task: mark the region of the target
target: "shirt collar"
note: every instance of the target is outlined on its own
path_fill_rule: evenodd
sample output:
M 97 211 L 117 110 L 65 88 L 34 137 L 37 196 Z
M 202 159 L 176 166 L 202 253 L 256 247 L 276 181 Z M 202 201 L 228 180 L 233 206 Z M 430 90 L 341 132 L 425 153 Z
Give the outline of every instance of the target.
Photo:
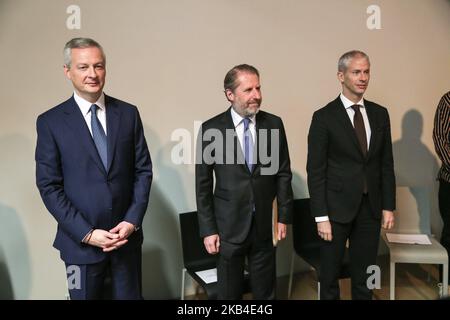
M 93 103 L 90 102 L 81 97 L 75 92 L 74 93 L 74 98 L 81 111 L 83 115 L 84 116 L 88 114 L 89 111 L 90 113 L 90 108 Z M 105 97 L 103 91 L 101 95 L 99 98 L 94 104 L 96 104 L 100 109 L 104 111 L 106 110 L 105 99 Z
M 235 128 L 243 121 L 244 117 L 243 117 L 236 112 L 232 106 L 231 107 L 231 114 L 233 122 Z M 252 117 L 249 117 L 250 121 L 256 125 L 256 119 L 254 114 Z
M 341 93 L 340 96 L 340 98 L 345 108 L 345 109 L 352 108 L 350 107 L 356 104 L 361 106 L 364 107 L 364 100 L 362 97 L 361 100 L 357 103 L 355 103 L 350 100 Z

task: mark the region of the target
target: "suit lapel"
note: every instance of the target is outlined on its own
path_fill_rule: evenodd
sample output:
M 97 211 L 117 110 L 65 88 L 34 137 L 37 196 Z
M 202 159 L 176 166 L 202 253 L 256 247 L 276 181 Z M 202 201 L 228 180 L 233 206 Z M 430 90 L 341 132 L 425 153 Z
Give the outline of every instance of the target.
M 363 154 L 353 126 L 351 121 L 345 108 L 339 96 L 338 97 L 335 101 L 334 106 L 335 106 L 334 111 L 336 117 L 341 123 L 344 128 L 344 130 L 349 137 L 352 142 L 357 150 L 363 158 Z
M 64 119 L 66 123 L 71 129 L 89 155 L 91 156 L 95 163 L 104 174 L 106 174 L 106 172 L 93 140 L 85 120 L 72 95 L 68 102 L 65 106 L 63 111 L 65 115 Z
M 106 112 L 107 134 L 107 149 L 108 165 L 107 172 L 109 172 L 112 163 L 114 159 L 116 143 L 117 141 L 117 137 L 120 125 L 120 110 L 116 103 L 108 96 L 105 95 Z

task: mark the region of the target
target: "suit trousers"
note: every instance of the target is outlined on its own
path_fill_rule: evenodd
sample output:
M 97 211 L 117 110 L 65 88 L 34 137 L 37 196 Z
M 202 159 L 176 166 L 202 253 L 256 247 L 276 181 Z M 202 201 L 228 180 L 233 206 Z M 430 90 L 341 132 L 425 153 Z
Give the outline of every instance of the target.
M 377 256 L 381 224 L 380 220 L 373 217 L 370 206 L 368 195 L 363 195 L 359 210 L 354 220 L 349 223 L 338 223 L 331 220 L 332 234 L 332 242 L 324 241 L 324 245 L 321 247 L 320 280 L 321 285 L 320 296 L 321 300 L 336 300 L 340 299 L 339 277 L 340 267 L 342 265 L 347 239 L 349 240 L 349 247 L 352 299 L 357 300 L 368 300 L 372 299 L 372 293 L 367 284 L 368 275 L 367 268 L 371 265 L 375 265 Z
M 136 250 L 121 252 L 123 250 L 112 251 L 105 260 L 98 263 L 77 265 L 66 263 L 67 276 L 68 280 L 68 287 L 71 300 L 95 300 L 106 299 L 129 300 L 142 300 L 141 256 L 142 256 L 140 247 Z M 79 276 L 79 279 L 74 278 Z
M 221 240 L 220 245 L 219 257 L 217 265 L 218 283 L 218 298 L 222 300 L 241 300 L 244 292 L 244 274 L 245 260 L 247 257 L 249 270 L 251 288 L 253 299 L 262 300 L 270 300 L 275 299 L 276 268 L 275 266 L 276 250 L 272 242 L 272 238 L 265 240 L 260 240 L 256 233 L 255 219 L 253 218 L 252 225 L 248 235 L 244 242 L 240 244 L 234 244 Z
M 442 218 L 443 223 L 443 227 L 440 242 L 444 248 L 445 247 L 450 257 L 450 183 L 441 179 L 440 178 L 439 191 L 439 204 L 440 214 Z M 440 265 L 440 276 L 442 280 L 442 265 Z M 449 283 L 450 285 L 450 278 Z

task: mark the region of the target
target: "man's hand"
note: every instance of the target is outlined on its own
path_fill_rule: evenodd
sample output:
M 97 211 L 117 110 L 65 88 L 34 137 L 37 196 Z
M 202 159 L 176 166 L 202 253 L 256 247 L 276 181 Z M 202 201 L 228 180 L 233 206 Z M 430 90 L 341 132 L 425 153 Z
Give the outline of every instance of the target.
M 386 229 L 388 230 L 393 228 L 394 226 L 394 213 L 391 211 L 387 210 L 383 210 L 382 213 L 383 217 L 382 218 L 382 228 Z
M 218 234 L 214 234 L 204 238 L 204 245 L 206 249 L 209 254 L 216 254 L 219 252 L 220 242 L 220 238 Z
M 321 238 L 326 241 L 332 241 L 332 230 L 330 221 L 328 220 L 329 221 L 318 222 L 317 225 L 318 233 Z
M 132 224 L 128 222 L 124 221 L 122 221 L 115 227 L 108 231 L 110 232 L 119 234 L 120 239 L 126 239 L 134 232 L 135 228 L 136 227 Z
M 278 221 L 277 226 L 277 235 L 278 241 L 282 241 L 281 240 L 286 238 L 287 226 L 286 224 L 280 223 Z
M 128 222 L 124 221 L 121 221 L 116 227 L 112 228 L 109 232 L 118 236 L 117 241 L 111 245 L 108 246 L 104 248 L 103 249 L 104 252 L 109 252 L 118 249 L 124 245 L 128 242 L 127 238 L 133 233 L 135 229 L 134 225 Z
M 103 251 L 109 251 L 114 250 L 116 246 L 120 246 L 122 241 L 121 240 L 118 234 L 112 233 L 105 230 L 100 229 L 96 229 L 92 231 L 92 232 L 87 243 L 88 244 L 94 246 L 99 247 L 103 249 Z M 127 241 L 126 238 L 125 241 Z

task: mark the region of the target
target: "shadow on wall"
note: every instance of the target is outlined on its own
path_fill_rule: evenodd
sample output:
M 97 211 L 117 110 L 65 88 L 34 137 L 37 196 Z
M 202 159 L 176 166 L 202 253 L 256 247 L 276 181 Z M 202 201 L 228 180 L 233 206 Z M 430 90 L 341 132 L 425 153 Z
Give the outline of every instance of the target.
M 146 138 L 152 155 L 154 179 L 156 174 L 152 187 L 148 209 L 143 223 L 144 233 L 143 258 L 143 295 L 145 299 L 172 299 L 178 297 L 181 284 L 182 254 L 181 243 L 177 213 L 174 203 L 176 198 L 176 203 L 186 204 L 185 192 L 180 174 L 170 166 L 170 156 L 171 144 L 161 147 L 158 136 L 148 127 L 144 127 Z
M 434 197 L 429 192 L 428 188 L 414 187 L 409 187 L 410 191 L 414 198 L 416 202 L 419 216 L 418 226 L 421 233 L 429 234 L 431 230 L 430 221 L 431 223 L 431 197 Z
M 430 219 L 431 225 L 432 233 L 439 234 L 442 227 L 438 209 L 437 198 L 438 185 L 436 179 L 437 173 L 439 169 L 437 159 L 428 148 L 421 140 L 423 129 L 423 118 L 418 110 L 410 109 L 404 116 L 402 122 L 402 134 L 401 139 L 394 142 L 393 147 L 395 169 L 397 186 L 421 187 L 425 187 L 429 190 L 431 207 L 431 212 L 428 206 L 428 201 L 423 200 L 421 195 L 414 193 L 414 188 L 411 189 L 417 201 L 419 211 L 421 215 L 421 219 Z M 420 224 L 427 224 L 426 220 Z
M 25 299 L 29 297 L 30 285 L 30 264 L 27 243 L 23 228 L 17 212 L 13 209 L 0 204 L 0 291 L 0 300 L 11 299 Z
M 22 219 L 14 204 L 26 205 L 29 193 L 29 185 L 30 181 L 29 170 L 32 166 L 32 159 L 30 155 L 32 151 L 29 140 L 25 137 L 21 135 L 14 134 L 0 137 L 0 150 L 8 150 L 2 154 L 2 158 L 0 162 L 0 250 L 0 299 L 26 299 L 30 297 L 31 279 L 31 275 L 30 256 L 27 239 Z
M 174 215 L 174 210 L 171 205 L 159 189 L 156 183 L 152 188 L 150 199 L 150 203 L 143 223 L 144 233 L 143 260 L 142 264 L 143 268 L 143 295 L 145 299 L 170 299 L 176 296 L 178 289 L 178 276 L 181 269 L 181 264 L 178 257 L 181 252 L 180 240 L 178 227 Z M 180 267 L 176 268 L 178 264 Z
M 7 264 L 7 260 L 3 251 L 3 247 L 0 247 L 0 300 L 13 300 L 14 298 L 14 294 L 11 281 L 11 277 L 8 268 Z

